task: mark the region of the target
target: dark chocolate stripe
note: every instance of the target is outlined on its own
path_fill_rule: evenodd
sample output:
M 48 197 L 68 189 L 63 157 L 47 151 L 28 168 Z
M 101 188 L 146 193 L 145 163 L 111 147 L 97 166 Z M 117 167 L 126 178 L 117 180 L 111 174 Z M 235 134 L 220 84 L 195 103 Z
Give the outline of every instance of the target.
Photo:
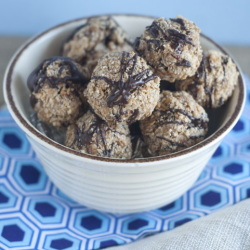
M 198 69 L 196 74 L 196 78 L 201 78 L 203 75 L 205 71 L 206 63 L 206 58 L 204 52 L 203 54 L 202 60 L 201 62 Z
M 175 19 L 170 18 L 170 20 L 179 24 L 180 24 L 181 28 L 184 30 L 186 30 L 186 28 L 184 20 L 180 18 L 173 18 Z
M 76 66 L 70 58 L 57 56 L 58 57 L 53 57 L 45 59 L 32 71 L 28 78 L 27 83 L 28 87 L 32 93 L 33 91 L 37 93 L 40 88 L 45 84 L 47 84 L 52 88 L 57 88 L 59 83 L 69 83 L 69 82 L 77 84 L 81 84 L 83 85 L 87 83 L 87 81 L 85 77 L 80 73 Z M 53 76 L 50 77 L 46 75 L 46 73 L 47 67 L 57 60 L 60 60 L 60 71 L 62 71 L 65 66 L 67 66 L 71 74 L 71 76 L 66 76 L 62 78 L 58 78 Z
M 156 136 L 156 138 L 164 140 L 170 143 L 172 144 L 170 145 L 181 147 L 188 147 L 186 145 L 177 143 L 178 142 L 173 142 L 173 141 L 164 137 Z
M 175 29 L 167 29 L 166 33 L 159 25 L 158 25 L 156 21 L 153 21 L 151 25 L 146 27 L 146 28 L 150 33 L 154 39 L 145 40 L 147 39 L 137 37 L 134 43 L 134 47 L 136 52 L 140 53 L 139 49 L 138 48 L 140 44 L 140 40 L 144 40 L 148 45 L 148 50 L 152 50 L 152 44 L 154 44 L 155 48 L 153 49 L 160 50 L 158 49 L 164 50 L 164 46 L 163 46 L 161 41 L 162 37 L 167 41 L 171 42 L 170 46 L 175 50 L 175 53 L 180 54 L 182 53 L 182 47 L 187 43 L 193 45 L 191 46 L 195 46 L 192 38 L 182 33 Z M 178 62 L 177 61 L 177 66 L 191 67 L 191 63 L 184 59 L 182 61 Z M 180 24 L 181 28 L 185 30 L 185 25 L 183 19 L 178 18 L 176 19 L 169 19 Z
M 208 67 L 207 67 L 209 72 L 213 71 L 212 70 L 211 61 L 210 60 L 210 56 L 207 56 L 206 60 L 207 60 Z
M 154 79 L 158 77 L 156 74 L 148 75 L 150 71 L 150 69 L 148 69 L 135 75 L 133 75 L 135 69 L 136 63 L 138 57 L 136 54 L 126 62 L 126 58 L 131 54 L 127 52 L 123 52 L 122 55 L 120 73 L 121 73 L 120 78 L 117 82 L 109 78 L 102 76 L 93 76 L 92 79 L 103 80 L 107 82 L 112 88 L 111 94 L 110 95 L 107 99 L 107 104 L 110 109 L 116 105 L 120 105 L 122 107 L 121 108 L 125 106 L 128 102 L 128 100 L 129 96 L 139 88 L 149 81 Z M 128 68 L 132 62 L 132 66 L 130 72 L 127 72 L 128 76 L 128 78 L 126 82 L 125 82 L 123 78 L 127 68 Z M 132 117 L 135 118 L 135 112 Z
M 118 27 L 120 27 L 118 23 L 110 16 L 109 16 L 105 19 L 99 19 L 99 22 L 104 22 L 102 27 L 101 25 L 99 30 L 106 31 L 106 35 L 102 41 L 107 47 L 110 41 L 113 41 L 112 37 Z M 92 18 L 91 18 L 87 20 L 86 24 L 80 26 L 75 29 L 63 42 L 60 50 L 60 54 L 62 55 L 65 44 L 72 40 L 77 32 L 88 25 L 91 25 L 91 22 Z M 117 26 L 110 28 L 110 20 L 112 20 L 115 24 Z M 91 35 L 90 34 L 88 30 L 83 35 L 87 37 Z M 130 45 L 132 46 L 132 42 L 131 42 L 127 39 L 123 40 Z M 85 58 L 82 58 L 81 63 L 85 64 Z M 99 41 L 97 41 L 97 43 L 92 47 L 95 47 L 90 50 L 94 50 Z M 122 29 L 122 34 L 123 36 L 124 32 Z M 116 43 L 117 45 L 117 41 L 114 41 Z
M 195 100 L 196 98 L 197 100 L 198 90 L 198 86 L 200 85 L 198 81 L 195 81 L 195 82 L 189 85 L 188 84 L 188 89 L 191 93 Z
M 180 62 L 177 62 L 176 65 L 178 66 L 191 67 L 191 64 L 188 60 L 184 59 Z
M 176 49 L 180 47 L 181 44 L 189 43 L 190 44 L 193 46 L 194 46 L 194 44 L 191 37 L 181 33 L 175 29 L 167 29 L 167 33 L 155 22 L 157 21 L 153 21 L 153 23 L 149 26 L 146 27 L 146 29 L 148 29 L 150 33 L 154 38 L 158 38 L 160 34 L 161 33 L 165 40 L 173 42 L 171 46 Z M 183 28 L 183 25 L 181 21 L 179 21 L 183 19 L 170 19 L 170 20 L 178 22 Z
M 149 31 L 154 38 L 157 38 L 159 36 L 159 32 L 161 32 L 164 37 L 165 34 L 163 30 L 162 30 L 160 26 L 155 22 L 157 21 L 153 21 L 151 25 L 146 27 L 146 29 L 149 29 Z
M 74 135 L 75 137 L 70 147 L 71 147 L 76 143 L 77 149 L 81 150 L 83 146 L 85 147 L 88 153 L 89 153 L 89 151 L 88 146 L 91 144 L 93 136 L 96 132 L 97 136 L 96 140 L 97 142 L 97 146 L 99 146 L 99 136 L 101 136 L 101 140 L 103 143 L 105 151 L 104 150 L 104 155 L 107 155 L 109 158 L 111 155 L 111 153 L 113 149 L 114 143 L 112 145 L 110 149 L 108 151 L 107 146 L 106 135 L 106 131 L 110 130 L 111 131 L 118 134 L 127 136 L 129 136 L 122 133 L 115 131 L 110 128 L 106 122 L 96 115 L 95 116 L 96 120 L 95 121 L 85 132 L 84 129 L 84 123 L 81 129 L 76 125 L 75 126 L 75 130 Z M 106 126 L 108 130 L 106 130 L 102 127 Z
M 175 113 L 177 112 L 182 114 L 188 117 L 192 122 L 195 126 L 204 128 L 205 130 L 207 127 L 207 123 L 204 119 L 200 118 L 199 119 L 194 117 L 186 112 L 185 110 L 179 109 L 174 109 L 170 108 L 166 110 L 161 110 L 155 109 L 155 111 L 168 114 L 169 113 Z
M 43 87 L 43 85 L 47 84 L 52 88 L 58 88 L 59 83 L 64 83 L 66 84 L 71 83 L 85 85 L 88 81 L 80 72 L 76 66 L 70 58 L 57 56 L 58 57 L 53 57 L 45 59 L 32 71 L 27 80 L 27 85 L 31 92 L 33 92 L 38 93 L 39 89 Z M 61 74 L 65 66 L 66 67 L 67 67 L 70 72 L 71 76 L 66 76 L 62 78 L 58 78 L 53 76 L 47 76 L 46 73 L 47 67 L 57 60 L 60 60 L 60 65 L 59 74 Z M 78 97 L 84 107 L 84 103 L 73 84 L 69 86 L 74 89 L 74 94 Z M 37 100 L 33 94 L 32 94 L 30 98 L 30 103 L 33 108 L 37 102 Z M 59 95 L 61 90 L 61 88 L 58 93 Z
M 179 44 L 181 43 L 183 44 L 188 43 L 192 45 L 193 47 L 194 45 L 195 44 L 191 41 L 194 40 L 190 37 L 185 35 L 174 29 L 168 29 L 169 36 L 167 37 L 169 41 L 170 40 L 173 41 Z
M 135 122 L 137 117 L 139 114 L 139 110 L 138 109 L 134 110 L 134 111 L 132 115 L 129 120 L 129 125 L 130 125 Z
M 171 124 L 184 125 L 188 126 L 190 128 L 195 127 L 194 124 L 190 123 L 183 122 L 179 121 L 168 121 L 164 122 L 160 122 L 159 125 L 160 126 L 167 124 Z
M 204 52 L 203 55 L 202 60 L 195 76 L 194 82 L 192 84 L 188 85 L 188 89 L 194 98 L 195 99 L 197 99 L 198 91 L 198 87 L 201 83 L 200 84 L 200 79 L 202 79 L 203 77 L 205 85 L 204 88 L 206 95 L 208 95 L 209 104 L 208 105 L 206 104 L 209 108 L 212 108 L 213 104 L 212 97 L 214 89 L 216 82 L 214 82 L 211 88 L 212 89 L 209 89 L 207 81 L 207 71 L 211 72 L 212 70 L 211 64 L 210 61 L 210 56 L 205 56 Z M 206 65 L 207 62 L 207 67 Z

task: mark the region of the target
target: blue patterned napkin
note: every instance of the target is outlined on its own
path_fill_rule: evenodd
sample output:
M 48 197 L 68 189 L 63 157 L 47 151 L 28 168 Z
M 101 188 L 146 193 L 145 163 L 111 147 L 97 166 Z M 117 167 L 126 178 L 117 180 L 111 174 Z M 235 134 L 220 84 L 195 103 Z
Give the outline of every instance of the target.
M 248 91 L 246 106 L 240 119 L 233 129 L 223 141 L 192 188 L 175 202 L 155 210 L 131 215 L 118 215 L 100 212 L 80 205 L 71 200 L 58 190 L 50 181 L 25 136 L 13 120 L 8 111 L 0 111 L 0 249 L 14 248 L 15 249 L 97 249 L 132 242 L 140 238 L 163 231 L 170 230 L 187 222 L 208 214 L 214 211 L 238 202 L 250 196 L 250 83 L 246 78 Z

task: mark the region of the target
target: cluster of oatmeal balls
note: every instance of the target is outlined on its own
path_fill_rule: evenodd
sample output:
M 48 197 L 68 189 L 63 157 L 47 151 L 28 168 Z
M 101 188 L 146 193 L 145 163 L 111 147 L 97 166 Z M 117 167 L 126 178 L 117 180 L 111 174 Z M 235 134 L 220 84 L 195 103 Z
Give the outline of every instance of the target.
M 236 66 L 229 57 L 217 51 L 209 51 L 204 53 L 200 44 L 200 30 L 194 23 L 183 17 L 178 16 L 173 19 L 160 18 L 153 21 L 151 25 L 146 27 L 142 35 L 132 43 L 123 29 L 110 17 L 92 18 L 72 32 L 64 41 L 61 46 L 61 55 L 43 60 L 31 74 L 28 79 L 28 86 L 31 92 L 31 104 L 40 120 L 59 129 L 67 127 L 65 146 L 84 153 L 105 157 L 126 159 L 164 155 L 182 150 L 203 140 L 208 130 L 208 117 L 205 108 L 217 108 L 223 105 L 232 94 L 238 78 Z M 161 90 L 166 81 L 171 90 Z

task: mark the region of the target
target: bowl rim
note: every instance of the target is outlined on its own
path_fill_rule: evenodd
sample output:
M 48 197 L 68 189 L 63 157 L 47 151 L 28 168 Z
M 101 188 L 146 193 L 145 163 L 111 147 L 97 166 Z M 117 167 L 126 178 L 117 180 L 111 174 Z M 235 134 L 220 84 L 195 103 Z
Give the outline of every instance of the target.
M 85 20 L 89 18 L 107 16 L 124 16 L 154 19 L 159 18 L 157 17 L 148 15 L 130 14 L 103 14 L 101 15 L 93 15 L 75 19 L 56 25 L 35 36 L 30 39 L 19 48 L 10 61 L 6 69 L 4 79 L 4 97 L 8 107 L 14 119 L 25 132 L 41 144 L 41 140 L 45 146 L 46 145 L 61 153 L 65 153 L 69 156 L 81 157 L 81 159 L 92 160 L 109 163 L 147 163 L 177 158 L 178 157 L 187 155 L 212 143 L 217 141 L 222 135 L 227 133 L 236 122 L 240 115 L 243 109 L 245 101 L 245 87 L 244 80 L 242 76 L 242 72 L 237 62 L 233 58 L 225 49 L 210 38 L 201 33 L 200 36 L 208 40 L 225 54 L 231 57 L 236 65 L 239 72 L 238 82 L 239 92 L 237 104 L 233 113 L 225 125 L 216 131 L 209 137 L 191 147 L 175 153 L 155 157 L 134 159 L 112 159 L 83 153 L 76 151 L 56 142 L 39 132 L 34 126 L 29 124 L 19 111 L 15 104 L 11 90 L 12 76 L 15 66 L 19 58 L 26 49 L 34 42 L 43 36 L 52 31 L 72 23 Z

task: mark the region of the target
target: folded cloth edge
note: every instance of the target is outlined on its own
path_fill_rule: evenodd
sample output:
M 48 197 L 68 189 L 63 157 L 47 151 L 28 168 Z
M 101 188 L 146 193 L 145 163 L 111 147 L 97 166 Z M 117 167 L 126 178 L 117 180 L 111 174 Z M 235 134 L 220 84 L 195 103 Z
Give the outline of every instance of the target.
M 119 250 L 171 250 L 181 250 L 186 249 L 194 250 L 198 249 L 215 250 L 231 250 L 245 250 L 250 249 L 250 198 L 230 207 L 222 209 L 214 213 L 187 223 L 172 230 L 151 236 L 129 244 L 121 246 L 108 248 L 106 249 Z

